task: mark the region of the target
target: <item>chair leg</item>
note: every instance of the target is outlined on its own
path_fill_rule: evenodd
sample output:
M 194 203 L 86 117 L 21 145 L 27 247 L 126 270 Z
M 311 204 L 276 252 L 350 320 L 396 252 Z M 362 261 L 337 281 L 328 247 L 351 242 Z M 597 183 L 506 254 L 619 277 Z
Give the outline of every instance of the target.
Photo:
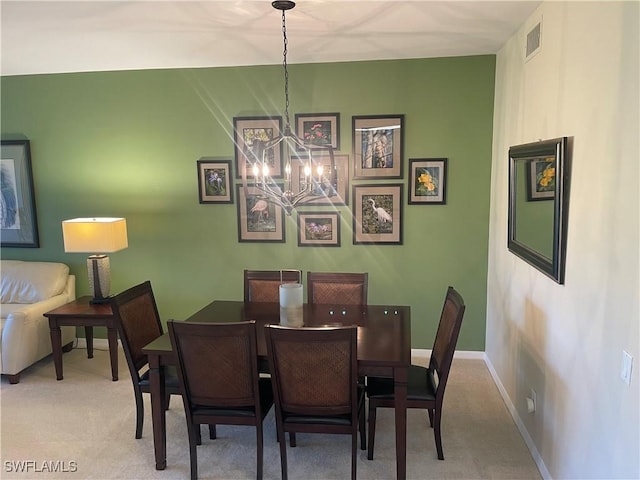
M 354 431 L 354 433 L 352 433 L 352 449 L 351 470 L 351 480 L 356 480 L 357 457 L 357 435 Z
M 361 450 L 366 450 L 367 446 L 366 435 L 366 422 L 364 406 L 363 408 L 359 415 L 359 425 Z
M 431 428 L 435 427 L 434 426 L 434 410 L 432 409 L 427 409 Z
M 369 425 L 368 454 L 367 456 L 368 460 L 373 460 L 374 445 L 375 439 L 376 410 L 376 405 L 369 398 L 369 417 L 368 421 Z
M 135 438 L 139 440 L 142 436 L 144 416 L 144 405 L 141 390 L 134 387 L 134 394 L 136 406 L 136 425 Z
M 212 439 L 212 440 L 217 438 L 216 424 L 210 424 L 209 427 L 209 438 Z
M 165 411 L 169 409 L 171 396 L 170 394 L 166 394 L 166 399 L 165 403 L 164 408 Z
M 435 413 L 434 424 L 434 433 L 436 446 L 437 454 L 439 460 L 444 460 L 441 435 L 441 412 L 438 408 Z
M 280 446 L 281 468 L 281 474 L 282 480 L 288 480 L 287 463 L 286 450 L 287 446 L 284 431 L 284 429 L 278 429 L 277 436 L 278 434 L 278 441 Z
M 263 436 L 262 425 L 260 422 L 256 427 L 256 442 L 257 448 L 256 455 L 257 467 L 256 471 L 258 472 L 256 476 L 257 480 L 262 480 L 263 476 Z
M 290 446 L 292 447 L 296 447 L 296 433 L 294 432 L 289 432 Z
M 197 448 L 198 440 L 200 429 L 200 425 L 191 423 L 187 418 L 187 426 L 189 442 L 190 464 L 190 468 L 191 480 L 197 480 Z

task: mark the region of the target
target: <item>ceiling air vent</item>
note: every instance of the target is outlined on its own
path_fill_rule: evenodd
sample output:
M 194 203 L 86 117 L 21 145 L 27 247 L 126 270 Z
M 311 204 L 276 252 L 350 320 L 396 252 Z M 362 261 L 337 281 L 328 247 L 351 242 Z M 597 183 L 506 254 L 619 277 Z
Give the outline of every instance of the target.
M 541 49 L 541 20 L 531 29 L 527 35 L 526 40 L 526 50 L 525 61 L 527 61 L 537 54 Z

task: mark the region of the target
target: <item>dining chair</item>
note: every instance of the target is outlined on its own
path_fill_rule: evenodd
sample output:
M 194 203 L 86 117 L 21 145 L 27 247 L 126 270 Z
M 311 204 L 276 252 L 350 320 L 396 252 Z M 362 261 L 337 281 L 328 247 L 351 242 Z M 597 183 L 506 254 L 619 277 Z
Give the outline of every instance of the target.
M 407 392 L 407 408 L 427 409 L 430 424 L 434 431 L 438 459 L 444 460 L 441 436 L 441 423 L 444 394 L 465 309 L 465 305 L 462 297 L 451 285 L 447 291 L 428 367 L 413 365 L 409 366 Z M 381 407 L 395 407 L 393 380 L 387 378 L 367 377 L 367 394 L 369 402 L 369 426 L 368 459 L 372 461 L 375 439 L 376 408 Z
M 200 442 L 200 425 L 243 425 L 256 427 L 257 453 L 257 479 L 263 479 L 263 421 L 274 402 L 270 378 L 260 378 L 257 363 L 256 328 L 255 321 L 216 324 L 212 323 L 167 321 L 168 328 L 173 350 L 176 354 L 178 362 L 178 377 L 182 391 L 189 442 L 191 479 L 197 479 L 197 454 L 196 447 Z
M 265 331 L 268 358 L 273 388 L 277 436 L 280 448 L 282 479 L 287 480 L 287 449 L 284 432 L 289 432 L 292 447 L 296 446 L 295 433 L 351 434 L 352 440 L 352 457 L 351 478 L 356 479 L 357 437 L 360 431 L 361 449 L 365 451 L 366 445 L 364 406 L 364 389 L 360 388 L 357 381 L 357 326 L 298 328 L 267 324 Z
M 279 285 L 282 283 L 300 283 L 302 272 L 295 270 L 272 271 L 258 270 L 248 270 L 244 269 L 244 302 L 279 302 Z
M 307 291 L 309 304 L 327 304 L 350 305 L 367 305 L 368 273 L 343 273 L 321 272 L 307 272 Z
M 163 330 L 151 284 L 148 280 L 113 296 L 110 300 L 113 315 L 116 320 L 120 337 L 133 385 L 136 408 L 136 423 L 135 438 L 140 439 L 142 435 L 144 416 L 144 406 L 142 393 L 150 393 L 150 386 L 147 356 L 142 351 L 143 347 L 163 334 Z M 181 393 L 175 368 L 167 367 L 165 371 L 165 391 L 167 395 L 166 409 L 169 405 L 170 395 L 176 395 Z

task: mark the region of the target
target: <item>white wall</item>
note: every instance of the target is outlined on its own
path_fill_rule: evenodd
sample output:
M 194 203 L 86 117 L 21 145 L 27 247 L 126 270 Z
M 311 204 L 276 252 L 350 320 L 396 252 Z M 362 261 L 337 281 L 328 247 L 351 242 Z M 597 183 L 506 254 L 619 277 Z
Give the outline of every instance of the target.
M 545 477 L 558 478 L 640 478 L 639 385 L 640 358 L 639 337 L 639 79 L 639 2 L 544 2 L 497 55 L 489 256 L 486 354 L 491 369 Z M 565 284 L 560 286 L 507 250 L 507 222 L 508 146 L 561 136 L 574 136 Z M 526 33 L 542 17 L 542 50 L 528 62 L 523 62 Z M 619 378 L 623 349 L 634 355 L 634 368 L 630 387 Z M 538 409 L 534 414 L 527 414 L 525 398 L 531 388 L 537 391 Z

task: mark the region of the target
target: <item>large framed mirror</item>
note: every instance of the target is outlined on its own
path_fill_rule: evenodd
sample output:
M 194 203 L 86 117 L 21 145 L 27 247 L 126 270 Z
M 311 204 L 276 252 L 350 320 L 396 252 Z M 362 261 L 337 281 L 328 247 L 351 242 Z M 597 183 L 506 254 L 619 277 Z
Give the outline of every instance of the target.
M 563 137 L 514 146 L 509 148 L 509 193 L 508 216 L 508 249 L 515 254 L 560 284 L 564 283 L 566 239 L 569 187 L 570 138 Z

